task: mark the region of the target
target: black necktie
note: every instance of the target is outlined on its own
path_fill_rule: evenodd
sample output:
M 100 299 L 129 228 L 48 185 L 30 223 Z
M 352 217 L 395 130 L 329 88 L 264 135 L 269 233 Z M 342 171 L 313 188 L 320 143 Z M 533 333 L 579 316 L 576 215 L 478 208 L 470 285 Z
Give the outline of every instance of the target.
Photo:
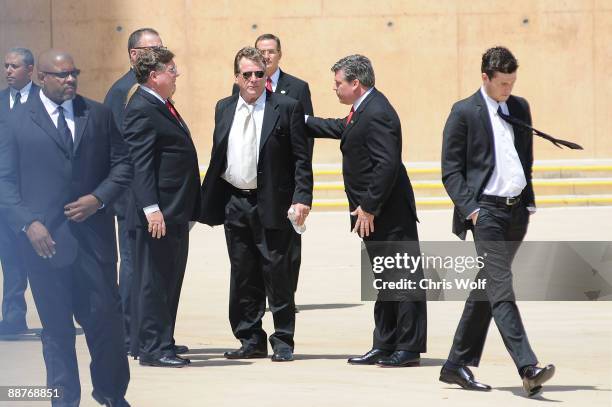
M 506 114 L 502 112 L 501 107 L 499 105 L 497 112 L 500 117 L 507 122 L 512 125 L 523 128 L 533 132 L 538 136 L 543 138 L 549 141 L 559 148 L 563 148 L 560 146 L 565 146 L 571 149 L 578 149 L 582 151 L 583 147 L 575 143 L 555 138 L 534 128 L 526 123 L 518 119 Z
M 17 92 L 14 97 L 14 99 L 13 108 L 14 108 L 18 107 L 21 103 L 21 96 L 20 92 Z
M 64 113 L 64 109 L 62 106 L 58 106 L 59 117 L 58 118 L 57 128 L 69 152 L 72 154 L 73 148 L 73 141 L 72 134 L 67 124 Z

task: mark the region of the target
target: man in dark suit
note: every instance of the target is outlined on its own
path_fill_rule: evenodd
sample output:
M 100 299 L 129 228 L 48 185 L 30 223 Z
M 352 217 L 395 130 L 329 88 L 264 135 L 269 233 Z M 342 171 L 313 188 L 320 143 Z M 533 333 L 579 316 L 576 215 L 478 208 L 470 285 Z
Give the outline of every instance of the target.
M 215 126 L 210 164 L 202 188 L 202 222 L 211 225 L 224 224 L 231 266 L 229 320 L 235 337 L 241 341 L 240 349 L 224 353 L 228 359 L 267 357 L 266 332 L 261 328 L 267 298 L 273 316 L 275 331 L 269 338 L 273 351 L 272 362 L 293 361 L 295 318 L 293 281 L 290 274 L 290 252 L 296 235 L 287 216 L 290 209 L 295 211 L 297 225 L 302 226 L 311 206 L 313 181 L 301 103 L 284 95 L 266 91 L 265 58 L 256 48 L 246 47 L 237 52 L 234 61 L 235 81 L 241 91 L 218 102 L 215 111 Z
M 530 107 L 525 99 L 510 95 L 517 76 L 518 63 L 510 51 L 502 47 L 494 47 L 483 53 L 481 70 L 483 85 L 476 93 L 453 106 L 443 131 L 442 162 L 442 179 L 447 192 L 455 205 L 452 231 L 464 240 L 467 230 L 472 230 L 477 251 L 484 259 L 484 267 L 476 278 L 487 279 L 486 291 L 475 290 L 470 293 L 457 329 L 448 359 L 441 371 L 440 381 L 457 384 L 466 389 L 488 391 L 490 386 L 477 382 L 467 366 L 478 366 L 492 317 L 523 381 L 524 389 L 530 397 L 541 390 L 542 384 L 554 375 L 554 365 L 538 368 L 537 359 L 529 344 L 514 297 L 511 269 L 512 261 L 527 231 L 530 214 L 535 212 L 535 200 L 531 178 L 533 161 L 532 132 L 510 124 L 502 117 L 508 115 L 531 125 Z
M 377 242 L 394 241 L 418 242 L 417 217 L 413 190 L 401 158 L 402 140 L 400 120 L 395 110 L 384 95 L 374 87 L 376 81 L 370 60 L 362 55 L 352 55 L 341 59 L 331 68 L 335 75 L 335 89 L 340 102 L 352 106 L 348 117 L 340 119 L 324 119 L 308 116 L 306 123 L 313 137 L 340 139 L 340 146 L 343 156 L 343 176 L 351 214 L 351 227 L 364 241 L 370 257 Z M 389 301 L 382 299 L 380 293 L 374 307 L 375 326 L 372 349 L 361 357 L 350 358 L 348 362 L 352 364 L 376 364 L 387 367 L 411 366 L 420 363 L 420 353 L 426 351 L 426 302 L 413 300 Z
M 27 308 L 24 294 L 27 287 L 27 274 L 18 251 L 15 237 L 4 218 L 0 216 L 0 260 L 2 265 L 3 279 L 2 320 L 0 324 L 0 335 L 15 335 L 27 332 L 26 315 Z M 31 81 L 34 65 L 34 58 L 30 50 L 23 48 L 13 48 L 5 55 L 5 65 L 6 79 L 9 86 L 0 92 L 0 116 L 5 116 L 16 111 L 23 105 L 30 104 L 33 98 L 29 96 L 38 93 L 39 87 Z
M 105 97 L 104 104 L 112 110 L 117 127 L 121 130 L 129 91 L 136 85 L 136 77 L 132 67 L 140 50 L 163 46 L 159 33 L 151 28 L 143 28 L 135 31 L 128 37 L 128 53 L 130 60 L 130 70 L 114 83 Z M 119 292 L 121 297 L 125 328 L 126 350 L 130 349 L 130 315 L 131 291 L 133 271 L 128 232 L 128 227 L 126 223 L 126 214 L 128 199 L 128 194 L 124 193 L 115 203 L 113 208 L 117 216 L 120 258 L 119 281 Z
M 266 64 L 266 90 L 270 92 L 279 93 L 300 101 L 306 115 L 313 115 L 313 108 L 311 99 L 311 95 L 308 83 L 281 70 L 279 65 L 282 54 L 281 43 L 279 38 L 273 34 L 262 34 L 255 40 L 255 47 L 263 54 Z M 301 234 L 295 237 L 290 253 L 291 259 L 291 272 L 293 280 L 294 293 L 297 289 L 301 261 Z M 312 158 L 314 143 L 314 139 L 308 138 L 310 158 Z M 234 84 L 232 93 L 235 94 L 239 92 L 238 84 Z M 298 312 L 297 305 L 296 312 Z
M 176 355 L 186 351 L 175 344 L 174 334 L 179 298 L 187 261 L 189 241 L 189 222 L 198 219 L 200 206 L 200 180 L 197 153 L 188 128 L 170 100 L 176 89 L 176 78 L 179 74 L 173 60 L 174 54 L 166 48 L 151 48 L 140 51 L 133 67 L 139 86 L 126 107 L 122 134 L 129 145 L 135 173 L 131 189 L 132 194 L 127 217 L 132 247 L 134 274 L 133 289 L 131 354 L 140 358 L 140 365 L 163 367 L 182 367 L 188 364 L 189 360 Z
M 34 298 L 43 327 L 42 336 L 43 353 L 47 370 L 47 386 L 62 389 L 63 397 L 52 401 L 54 406 L 76 406 L 80 400 L 80 387 L 75 346 L 73 315 L 83 328 L 92 360 L 91 377 L 94 389 L 92 395 L 99 403 L 109 406 L 127 406 L 124 396 L 129 382 L 129 367 L 123 347 L 123 332 L 116 276 L 117 259 L 114 220 L 108 208 L 129 184 L 132 176 L 127 147 L 114 123 L 110 110 L 100 104 L 76 94 L 78 71 L 71 56 L 62 51 L 52 50 L 41 54 L 38 64 L 38 74 L 42 90 L 29 96 L 33 101 L 10 117 L 9 136 L 0 150 L 2 189 L 0 204 L 14 234 L 18 235 Z

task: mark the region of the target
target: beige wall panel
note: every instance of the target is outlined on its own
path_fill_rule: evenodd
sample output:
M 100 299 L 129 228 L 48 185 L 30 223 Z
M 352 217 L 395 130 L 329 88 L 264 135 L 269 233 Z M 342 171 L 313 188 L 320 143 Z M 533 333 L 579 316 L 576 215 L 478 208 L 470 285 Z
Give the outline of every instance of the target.
M 381 16 L 398 17 L 406 15 L 451 14 L 455 13 L 459 2 L 455 0 L 438 0 L 434 1 L 422 0 L 380 0 L 376 1 L 368 0 L 353 0 L 349 2 L 342 0 L 321 0 L 323 7 L 323 15 L 329 17 L 338 17 L 347 18 L 369 16 Z
M 519 25 L 520 20 L 516 14 L 476 14 L 460 16 L 460 75 L 463 79 L 460 87 L 463 97 L 473 93 L 480 85 L 480 59 L 484 49 L 497 44 L 508 46 L 519 60 L 520 67 L 514 93 L 526 97 L 530 102 L 535 127 L 561 138 L 567 138 L 585 146 L 585 151 L 579 152 L 558 149 L 551 144 L 542 140 L 535 140 L 535 158 L 594 158 L 592 70 L 591 66 L 593 47 L 592 13 L 541 13 L 533 16 L 527 25 Z
M 601 158 L 608 158 L 612 156 L 612 6 L 609 11 L 596 13 L 594 22 L 595 32 L 595 50 L 593 58 L 594 74 L 594 90 L 595 142 L 594 149 L 596 157 Z
M 253 23 L 257 24 L 260 17 L 268 17 L 273 16 L 276 18 L 321 16 L 323 0 L 270 0 L 260 6 L 255 6 L 251 3 L 242 1 L 218 0 L 212 1 L 190 0 L 184 0 L 185 8 L 189 10 L 189 14 L 195 19 L 199 20 L 221 18 L 229 18 L 248 19 Z
M 608 11 L 612 11 L 612 0 L 594 0 L 594 8 L 595 10 L 604 11 L 602 10 Z
M 50 0 L 0 0 L 0 55 L 4 64 L 4 55 L 9 48 L 16 46 L 22 46 L 30 49 L 36 58 L 40 52 L 50 46 Z M 0 89 L 7 86 L 3 70 L 0 76 Z
M 515 0 L 511 1 L 471 0 L 458 0 L 458 4 L 457 9 L 459 13 L 464 14 L 519 14 L 527 16 L 543 12 L 583 12 L 593 10 L 593 0 Z

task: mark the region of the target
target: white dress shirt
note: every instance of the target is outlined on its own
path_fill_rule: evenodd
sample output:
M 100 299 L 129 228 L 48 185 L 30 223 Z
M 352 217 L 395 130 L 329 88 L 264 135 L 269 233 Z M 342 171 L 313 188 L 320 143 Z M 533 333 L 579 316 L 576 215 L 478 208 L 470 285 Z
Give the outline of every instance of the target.
M 41 88 L 40 93 L 40 98 L 53 123 L 57 128 L 59 115 L 58 107 L 61 106 L 54 102 L 45 95 Z M 73 104 L 73 100 L 66 100 L 60 105 L 63 107 L 65 119 L 68 127 L 71 133 L 73 142 L 75 137 L 75 126 Z
M 22 89 L 18 90 L 11 87 L 10 90 L 9 104 L 11 109 L 14 107 L 15 97 L 18 92 L 20 93 L 20 103 L 23 104 L 28 101 L 27 100 L 32 86 L 32 81 L 29 81 Z
M 369 89 L 353 103 L 353 110 L 356 111 L 365 98 L 372 92 L 374 88 L 373 87 Z
M 498 108 L 501 107 L 502 112 L 509 115 L 509 111 L 506 102 L 499 103 L 488 96 L 482 86 L 481 92 L 486 102 L 489 115 L 493 130 L 494 140 L 495 165 L 493 171 L 482 194 L 503 197 L 515 197 L 521 194 L 527 183 L 522 165 L 514 144 L 514 134 L 512 126 L 500 117 L 497 112 Z
M 240 177 L 240 166 L 242 161 L 241 144 L 244 128 L 245 121 L 249 113 L 249 106 L 239 94 L 231 129 L 228 136 L 227 159 L 227 169 L 221 177 L 237 188 L 242 189 L 257 189 L 257 178 L 247 182 Z M 266 92 L 263 92 L 254 104 L 253 116 L 256 128 L 257 145 L 255 162 L 258 163 L 261 135 L 266 99 Z

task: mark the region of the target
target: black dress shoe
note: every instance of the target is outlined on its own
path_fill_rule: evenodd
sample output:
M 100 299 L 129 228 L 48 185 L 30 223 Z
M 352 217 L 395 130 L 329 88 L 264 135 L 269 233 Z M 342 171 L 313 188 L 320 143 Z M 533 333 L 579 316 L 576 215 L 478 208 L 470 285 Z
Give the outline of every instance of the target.
M 552 378 L 555 372 L 555 366 L 550 364 L 542 368 L 535 366 L 529 366 L 524 370 L 523 375 L 523 387 L 529 398 L 539 393 L 542 389 L 542 384 Z
M 454 369 L 444 365 L 441 370 L 439 380 L 448 384 L 456 384 L 467 390 L 484 391 L 491 391 L 491 386 L 476 381 L 473 374 L 469 368 L 464 366 Z
M 276 362 L 286 362 L 293 361 L 294 359 L 291 349 L 283 348 L 284 349 L 275 350 L 271 358 L 271 361 Z
M 123 398 L 111 398 L 105 397 L 101 395 L 94 390 L 92 393 L 92 396 L 98 403 L 107 407 L 130 407 L 130 404 Z
M 0 335 L 19 335 L 27 333 L 28 329 L 25 322 L 15 323 L 2 320 L 0 323 Z
M 183 345 L 175 345 L 174 347 L 176 355 L 177 354 L 184 354 L 189 352 L 189 348 L 187 346 Z
M 140 356 L 139 359 L 139 364 L 143 366 L 163 367 L 176 368 L 180 368 L 186 366 L 190 363 L 189 359 L 186 359 L 175 356 L 165 356 L 158 359 L 151 359 Z
M 378 360 L 375 364 L 381 367 L 401 367 L 416 366 L 420 365 L 420 353 L 402 350 L 397 350 L 387 357 L 383 357 Z
M 348 359 L 347 363 L 357 365 L 373 365 L 377 363 L 381 358 L 385 357 L 390 356 L 392 352 L 380 349 L 372 349 L 362 356 L 350 358 Z
M 242 359 L 261 358 L 265 358 L 268 356 L 267 349 L 258 349 L 254 346 L 249 345 L 247 346 L 243 346 L 237 350 L 225 352 L 224 354 L 225 358 L 230 359 Z

